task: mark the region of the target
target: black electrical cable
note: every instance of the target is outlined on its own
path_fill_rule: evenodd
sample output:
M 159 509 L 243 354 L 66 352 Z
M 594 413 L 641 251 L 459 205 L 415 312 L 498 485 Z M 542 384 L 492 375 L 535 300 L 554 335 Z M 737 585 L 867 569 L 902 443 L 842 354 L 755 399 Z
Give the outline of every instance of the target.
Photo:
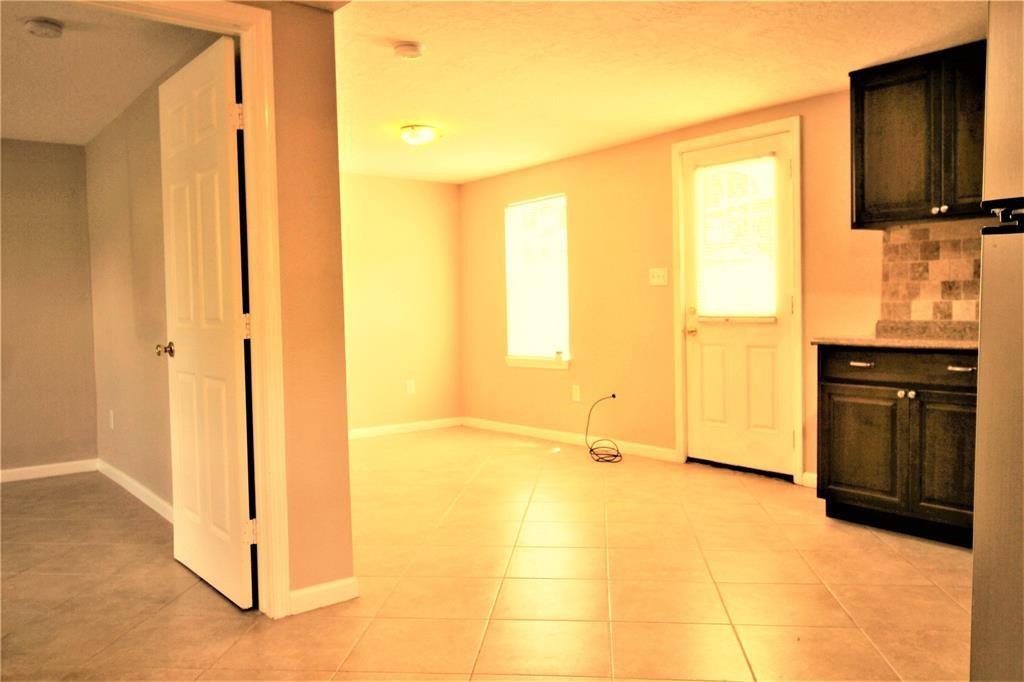
M 621 461 L 622 456 L 618 446 L 613 440 L 607 439 L 597 439 L 591 443 L 589 440 L 589 429 L 592 413 L 597 404 L 603 401 L 616 398 L 616 394 L 613 393 L 608 396 L 600 398 L 593 403 L 588 413 L 585 435 L 585 442 L 589 450 L 590 456 L 595 462 L 606 463 L 613 463 Z

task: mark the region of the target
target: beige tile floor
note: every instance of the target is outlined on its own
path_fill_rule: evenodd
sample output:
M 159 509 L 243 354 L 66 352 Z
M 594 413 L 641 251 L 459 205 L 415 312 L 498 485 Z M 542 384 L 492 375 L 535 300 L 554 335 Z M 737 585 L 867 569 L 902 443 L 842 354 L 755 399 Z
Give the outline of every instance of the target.
M 971 558 L 965 550 L 827 519 L 813 491 L 775 480 L 697 465 L 675 465 L 629 456 L 620 464 L 594 464 L 580 448 L 463 428 L 354 441 L 351 447 L 355 556 L 362 594 L 356 601 L 279 621 L 238 611 L 171 559 L 170 528 L 165 522 L 97 473 L 2 485 L 2 663 L 4 679 L 283 679 L 550 680 L 580 679 L 784 680 L 967 679 Z

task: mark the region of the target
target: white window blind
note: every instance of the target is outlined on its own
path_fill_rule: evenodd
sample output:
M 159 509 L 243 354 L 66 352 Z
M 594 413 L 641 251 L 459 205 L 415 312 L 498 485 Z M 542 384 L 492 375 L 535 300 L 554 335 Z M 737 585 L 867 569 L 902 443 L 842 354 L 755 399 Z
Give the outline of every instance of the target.
M 541 358 L 563 363 L 569 361 L 569 311 L 566 206 L 566 196 L 558 195 L 509 205 L 505 212 L 506 254 L 507 346 L 508 358 Z
M 700 316 L 771 317 L 777 313 L 777 203 L 776 160 L 773 155 L 728 163 L 699 167 L 695 172 L 696 223 L 697 309 Z

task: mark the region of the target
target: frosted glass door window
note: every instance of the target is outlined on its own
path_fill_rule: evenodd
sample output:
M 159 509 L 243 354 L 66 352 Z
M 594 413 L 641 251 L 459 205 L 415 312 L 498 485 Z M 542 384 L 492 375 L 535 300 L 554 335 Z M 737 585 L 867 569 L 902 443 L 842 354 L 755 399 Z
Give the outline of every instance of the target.
M 694 172 L 696 247 L 697 314 L 709 317 L 773 317 L 777 311 L 777 255 L 778 227 L 776 161 L 774 155 L 699 167 Z
M 507 337 L 508 355 L 513 357 L 569 359 L 569 309 L 566 210 L 566 196 L 560 195 L 507 206 L 505 214 L 506 233 Z

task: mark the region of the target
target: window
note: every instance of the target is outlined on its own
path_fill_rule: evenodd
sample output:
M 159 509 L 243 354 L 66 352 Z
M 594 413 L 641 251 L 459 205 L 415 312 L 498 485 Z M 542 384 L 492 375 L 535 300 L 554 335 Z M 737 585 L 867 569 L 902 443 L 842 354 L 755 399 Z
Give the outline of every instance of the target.
M 699 167 L 695 171 L 696 221 L 697 315 L 712 317 L 773 317 L 777 311 L 777 243 L 776 160 L 773 155 Z
M 506 254 L 507 363 L 513 366 L 566 368 L 569 360 L 569 321 L 566 198 L 563 194 L 508 205 L 505 212 Z

